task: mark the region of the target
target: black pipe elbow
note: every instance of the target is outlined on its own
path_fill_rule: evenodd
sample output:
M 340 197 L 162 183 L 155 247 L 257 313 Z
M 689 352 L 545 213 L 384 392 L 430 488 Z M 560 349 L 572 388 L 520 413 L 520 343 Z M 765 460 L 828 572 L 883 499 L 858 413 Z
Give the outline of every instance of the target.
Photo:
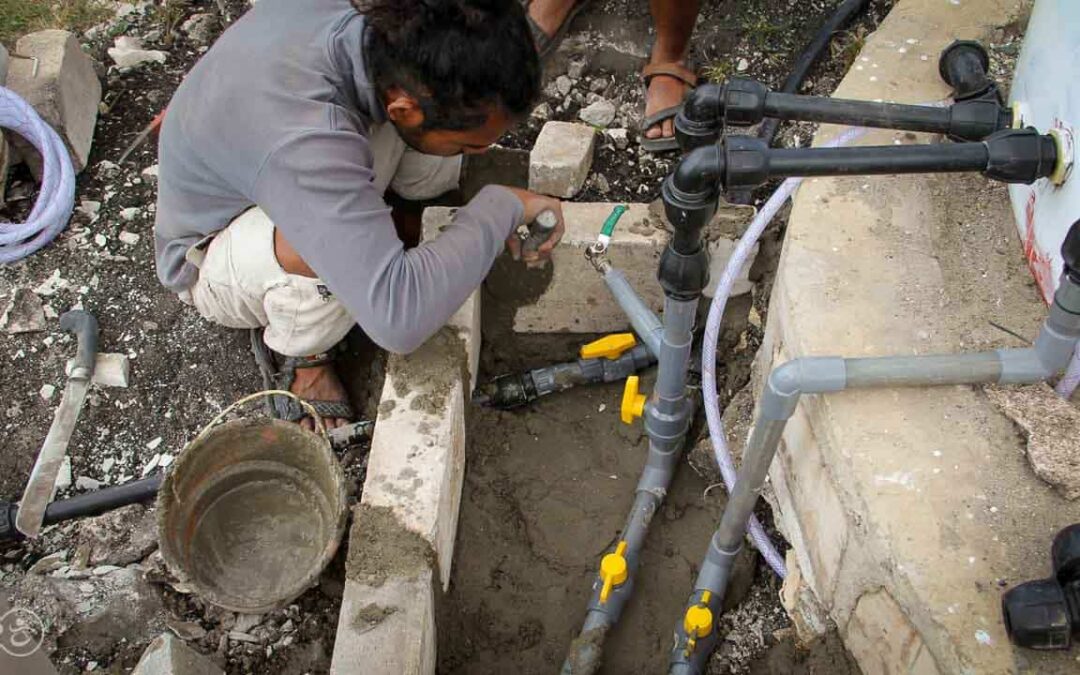
M 722 111 L 722 103 L 724 96 L 724 87 L 718 84 L 707 83 L 694 88 L 686 97 L 681 108 L 674 121 L 675 135 L 681 150 L 685 152 L 714 143 L 718 140 L 721 129 Z
M 683 157 L 675 169 L 664 181 L 661 192 L 666 215 L 674 230 L 672 245 L 678 253 L 688 255 L 697 251 L 700 246 L 701 229 L 710 221 L 715 213 L 720 193 L 720 181 L 725 169 L 724 156 L 718 145 L 708 145 L 696 149 Z
M 958 101 L 982 96 L 989 94 L 1000 101 L 1001 96 L 994 82 L 988 77 L 989 65 L 989 56 L 985 48 L 977 42 L 969 40 L 956 40 L 942 51 L 939 60 L 939 73 L 943 80 L 954 89 L 954 99 Z
M 1064 239 L 1061 247 L 1061 251 L 1065 272 L 1073 283 L 1080 284 L 1080 220 L 1077 220 L 1069 229 Z

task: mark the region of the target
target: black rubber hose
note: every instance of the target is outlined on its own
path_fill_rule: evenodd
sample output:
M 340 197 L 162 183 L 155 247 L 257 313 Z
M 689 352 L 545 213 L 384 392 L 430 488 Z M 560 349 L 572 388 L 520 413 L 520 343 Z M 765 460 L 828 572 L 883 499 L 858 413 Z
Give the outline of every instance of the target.
M 864 11 L 869 4 L 869 0 L 845 0 L 820 29 L 795 62 L 788 76 L 778 91 L 782 93 L 796 93 L 807 77 L 811 69 L 824 52 L 834 34 L 849 22 L 858 14 Z M 780 120 L 768 118 L 760 124 L 757 136 L 771 145 L 778 130 Z M 749 204 L 751 196 L 751 191 L 740 191 L 727 197 L 730 202 L 738 204 Z
M 163 480 L 163 474 L 155 473 L 145 478 L 85 493 L 71 498 L 50 503 L 44 513 L 43 524 L 48 525 L 81 517 L 95 516 L 120 507 L 147 501 L 155 497 Z M 0 502 L 0 541 L 17 540 L 23 538 L 14 525 L 19 506 L 13 504 Z

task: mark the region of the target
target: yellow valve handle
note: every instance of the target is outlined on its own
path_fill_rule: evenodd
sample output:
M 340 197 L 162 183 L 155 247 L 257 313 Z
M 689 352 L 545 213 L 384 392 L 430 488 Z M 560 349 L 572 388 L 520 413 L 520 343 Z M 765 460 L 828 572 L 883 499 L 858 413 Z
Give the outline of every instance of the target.
M 606 603 L 613 588 L 625 582 L 628 577 L 628 564 L 625 558 L 625 554 L 628 542 L 620 541 L 614 553 L 606 554 L 602 559 L 600 566 L 600 574 L 603 584 L 599 599 L 601 604 Z
M 691 641 L 709 636 L 713 629 L 713 615 L 708 606 L 712 593 L 706 590 L 697 604 L 688 608 L 684 616 L 684 629 Z
M 624 389 L 621 405 L 621 421 L 626 424 L 632 424 L 634 420 L 644 414 L 644 408 L 647 396 L 639 393 L 639 377 L 635 375 L 627 378 Z
M 619 358 L 622 354 L 636 345 L 636 337 L 631 333 L 618 333 L 609 335 L 582 346 L 579 353 L 581 359 L 604 358 L 612 360 Z

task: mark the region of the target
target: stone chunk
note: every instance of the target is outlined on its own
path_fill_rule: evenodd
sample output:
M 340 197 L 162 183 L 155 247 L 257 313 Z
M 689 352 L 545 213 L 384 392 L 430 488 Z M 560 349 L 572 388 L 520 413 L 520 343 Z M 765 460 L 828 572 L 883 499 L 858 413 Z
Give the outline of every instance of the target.
M 1026 450 L 1029 461 L 1036 475 L 1054 487 L 1065 499 L 1074 500 L 1080 497 L 1080 444 L 1075 441 L 1075 430 L 1080 428 L 1080 410 L 1060 397 L 1045 383 L 1026 386 L 986 387 L 987 395 L 1023 432 L 1027 440 Z
M 38 296 L 28 289 L 19 288 L 15 292 L 11 300 L 0 319 L 0 325 L 10 334 L 45 331 L 47 326 L 42 302 Z
M 121 36 L 116 38 L 115 45 L 107 50 L 109 57 L 121 68 L 132 68 L 150 62 L 165 63 L 168 55 L 164 52 L 157 50 L 144 50 L 141 40 L 128 36 Z
M 571 198 L 580 191 L 588 175 L 592 163 L 595 133 L 591 127 L 581 124 L 552 121 L 544 125 L 530 154 L 529 189 L 535 192 L 563 198 Z
M 613 103 L 605 99 L 600 99 L 595 101 L 579 112 L 579 118 L 583 121 L 593 126 L 604 128 L 608 127 L 614 121 L 616 113 L 616 109 Z
M 16 53 L 36 59 L 36 75 L 34 60 L 18 59 L 11 62 L 6 86 L 24 98 L 66 142 L 76 173 L 85 167 L 91 148 L 101 97 L 101 85 L 94 70 L 92 59 L 84 53 L 74 35 L 68 31 L 46 30 L 25 35 L 16 43 Z M 16 146 L 35 174 L 39 173 L 42 161 L 30 144 L 16 135 L 12 135 Z
M 92 381 L 100 386 L 125 388 L 129 387 L 130 362 L 127 355 L 118 353 L 97 353 Z M 75 361 L 71 359 L 66 366 L 66 374 L 70 376 Z
M 224 675 L 223 671 L 209 659 L 185 644 L 182 640 L 170 633 L 164 633 L 152 641 L 143 654 L 131 675 Z

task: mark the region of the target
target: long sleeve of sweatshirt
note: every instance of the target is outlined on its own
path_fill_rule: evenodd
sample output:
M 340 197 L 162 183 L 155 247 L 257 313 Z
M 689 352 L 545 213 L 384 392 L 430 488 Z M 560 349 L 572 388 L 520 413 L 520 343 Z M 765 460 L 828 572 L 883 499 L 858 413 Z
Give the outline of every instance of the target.
M 496 186 L 485 187 L 467 205 L 458 210 L 451 226 L 433 240 L 407 251 L 397 236 L 389 208 L 374 185 L 367 140 L 355 133 L 328 130 L 308 132 L 286 140 L 271 153 L 257 175 L 252 196 L 292 246 L 346 308 L 371 339 L 390 352 L 405 353 L 414 350 L 438 330 L 482 282 L 511 232 L 524 216 L 520 200 L 507 189 Z

